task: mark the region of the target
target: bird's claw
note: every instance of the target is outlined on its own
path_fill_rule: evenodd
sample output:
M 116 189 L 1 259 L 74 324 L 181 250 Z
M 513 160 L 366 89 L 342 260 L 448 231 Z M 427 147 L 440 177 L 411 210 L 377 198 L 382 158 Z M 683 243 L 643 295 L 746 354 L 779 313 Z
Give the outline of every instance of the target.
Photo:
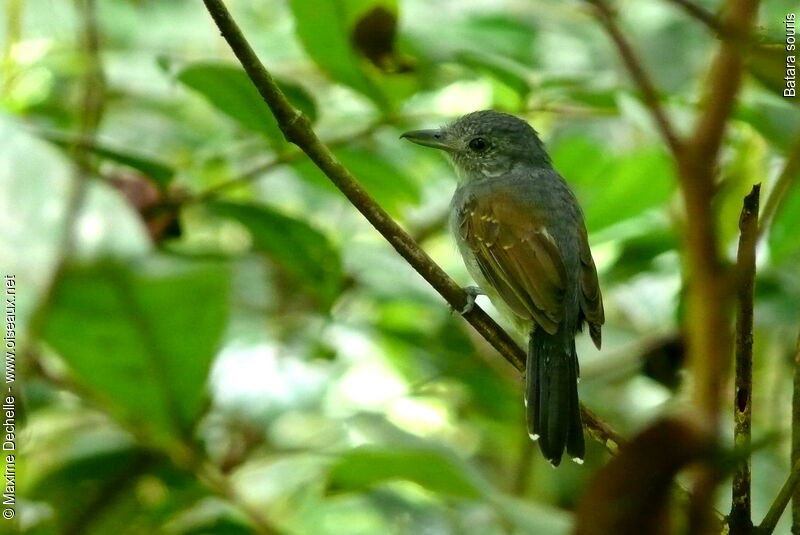
M 463 315 L 471 312 L 474 307 L 477 296 L 481 295 L 485 295 L 478 286 L 469 286 L 463 289 L 467 295 L 467 303 L 460 312 Z

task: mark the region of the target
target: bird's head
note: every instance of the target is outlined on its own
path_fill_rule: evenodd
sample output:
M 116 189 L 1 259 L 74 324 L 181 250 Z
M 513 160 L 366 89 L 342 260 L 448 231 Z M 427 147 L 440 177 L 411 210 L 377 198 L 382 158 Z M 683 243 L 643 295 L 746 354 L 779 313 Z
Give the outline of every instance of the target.
M 551 167 L 551 162 L 541 141 L 532 127 L 526 122 L 514 116 L 490 110 L 484 110 L 470 113 L 439 129 L 419 130 L 404 133 L 401 137 L 418 144 L 444 150 L 450 157 L 460 177 L 466 181 L 477 180 L 505 175 L 516 165 L 527 165 L 535 167 Z

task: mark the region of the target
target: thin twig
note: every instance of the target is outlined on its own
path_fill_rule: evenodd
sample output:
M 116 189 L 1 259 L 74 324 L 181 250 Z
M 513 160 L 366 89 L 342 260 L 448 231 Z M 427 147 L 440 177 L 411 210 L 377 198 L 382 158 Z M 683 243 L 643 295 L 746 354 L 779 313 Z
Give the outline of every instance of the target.
M 467 303 L 467 295 L 419 246 L 367 193 L 344 166 L 339 162 L 327 146 L 316 136 L 307 117 L 291 105 L 254 52 L 221 0 L 203 0 L 214 21 L 264 100 L 270 108 L 287 140 L 299 146 L 370 223 L 420 275 L 456 310 L 463 310 Z M 525 354 L 507 333 L 503 330 L 479 306 L 473 306 L 471 310 L 462 315 L 503 357 L 520 371 L 525 370 Z M 592 436 L 601 438 L 601 443 L 619 444 L 620 438 L 603 422 L 582 407 L 584 423 Z
M 203 202 L 217 197 L 224 192 L 251 183 L 267 172 L 277 167 L 295 162 L 301 159 L 306 155 L 300 150 L 291 148 L 274 156 L 268 160 L 259 163 L 231 179 L 211 186 L 197 195 L 185 198 L 182 202 Z M 325 144 L 330 148 L 339 147 L 369 136 L 387 122 L 377 121 L 356 132 L 329 140 Z
M 787 159 L 782 170 L 765 203 L 759 225 L 759 237 L 763 236 L 773 219 L 794 183 L 800 173 L 800 133 L 791 144 L 787 154 Z
M 204 483 L 216 493 L 223 497 L 239 510 L 246 514 L 249 520 L 259 535 L 279 535 L 281 531 L 274 527 L 270 521 L 266 518 L 261 510 L 250 503 L 237 491 L 227 476 L 220 472 L 218 468 L 208 462 L 202 461 L 200 465 L 192 469 Z
M 717 34 L 723 33 L 723 28 L 716 16 L 702 7 L 689 0 L 668 0 L 668 1 L 677 5 L 683 9 L 688 14 L 701 22 Z
M 748 451 L 747 457 L 740 462 L 733 475 L 732 492 L 732 506 L 728 521 L 731 535 L 747 535 L 752 531 L 751 504 L 751 457 L 749 453 L 751 441 L 752 407 L 753 307 L 758 219 L 760 185 L 754 185 L 751 192 L 745 197 L 739 223 L 740 235 L 737 257 L 738 286 L 735 351 L 735 385 L 733 405 L 735 425 L 734 434 L 736 448 Z
M 655 85 L 645 70 L 639 58 L 617 24 L 616 16 L 609 4 L 604 0 L 585 0 L 594 6 L 599 20 L 611 37 L 628 72 L 641 92 L 645 103 L 669 149 L 677 159 L 680 154 L 682 144 L 663 108 Z
M 55 264 L 42 299 L 31 316 L 28 327 L 28 336 L 32 339 L 38 339 L 38 331 L 49 307 L 60 276 L 75 247 L 77 236 L 76 229 L 87 195 L 89 177 L 93 171 L 93 163 L 89 149 L 94 143 L 98 127 L 103 117 L 106 96 L 105 77 L 100 50 L 100 34 L 97 22 L 95 0 L 75 0 L 76 10 L 81 23 L 79 40 L 82 44 L 85 62 L 80 91 L 80 102 L 77 108 L 80 112 L 78 119 L 79 129 L 78 135 L 70 151 L 74 165 L 71 187 L 65 206 L 62 227 L 63 231 L 59 239 Z
M 784 511 L 800 482 L 800 461 L 796 461 L 788 477 L 769 509 L 757 531 L 758 535 L 768 535 L 773 532 Z

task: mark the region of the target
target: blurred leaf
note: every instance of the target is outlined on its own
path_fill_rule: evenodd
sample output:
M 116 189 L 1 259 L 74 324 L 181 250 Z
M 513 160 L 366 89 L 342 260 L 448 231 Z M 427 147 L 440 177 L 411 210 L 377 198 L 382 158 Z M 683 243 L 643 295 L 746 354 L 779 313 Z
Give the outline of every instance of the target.
M 795 266 L 800 260 L 800 250 L 794 265 L 790 262 L 782 264 L 791 268 L 780 270 L 772 268 L 762 269 L 757 273 L 755 292 L 756 314 L 757 328 L 773 329 L 783 327 L 788 332 L 795 331 L 800 320 L 800 309 L 797 305 L 800 300 L 800 271 Z
M 485 492 L 484 486 L 464 463 L 440 450 L 431 448 L 403 448 L 395 445 L 391 448 L 364 447 L 352 450 L 342 455 L 332 468 L 329 477 L 329 488 L 334 491 L 361 491 L 381 482 L 396 480 L 404 480 L 411 481 L 433 492 L 464 499 L 479 499 Z
M 499 57 L 509 58 L 515 60 L 521 64 L 531 66 L 537 64 L 534 46 L 536 35 L 536 27 L 528 24 L 521 19 L 502 13 L 492 13 L 490 14 L 483 14 L 469 18 L 463 24 L 459 24 L 457 30 L 462 37 L 459 44 L 465 44 L 468 50 L 488 52 Z
M 786 99 L 779 100 L 774 98 L 754 98 L 747 100 L 740 101 L 734 112 L 734 117 L 751 125 L 770 142 L 780 148 L 786 150 L 797 136 L 800 135 L 800 108 L 786 103 Z
M 739 221 L 744 197 L 749 193 L 753 185 L 764 180 L 764 171 L 767 167 L 768 148 L 762 137 L 750 128 L 744 127 L 739 129 L 731 137 L 730 148 L 733 154 L 731 161 L 724 167 L 722 180 L 714 200 L 718 215 L 719 243 L 724 247 L 733 242 L 739 235 Z
M 504 517 L 520 529 L 519 533 L 550 535 L 566 535 L 572 532 L 572 526 L 571 515 L 562 509 L 553 507 L 549 507 L 533 500 L 502 495 L 496 497 L 498 509 L 502 511 Z
M 403 299 L 380 301 L 373 326 L 377 333 L 383 336 L 387 345 L 386 355 L 396 369 L 402 372 L 411 384 L 429 381 L 431 377 L 454 379 L 468 388 L 469 398 L 461 409 L 503 421 L 514 420 L 521 409 L 518 394 L 514 387 L 510 387 L 506 378 L 492 370 L 482 358 L 465 359 L 463 355 L 475 353 L 474 343 L 457 323 L 457 317 L 443 311 L 438 304 Z
M 420 202 L 420 193 L 416 183 L 398 168 L 374 152 L 353 148 L 343 148 L 333 150 L 336 156 L 353 174 L 376 201 L 385 209 L 393 215 L 398 215 L 402 207 Z M 338 192 L 335 187 L 314 164 L 307 159 L 303 159 L 294 164 L 294 167 L 303 178 L 325 190 Z
M 383 109 L 387 106 L 386 98 L 371 79 L 365 74 L 360 60 L 351 44 L 351 32 L 353 27 L 364 13 L 379 6 L 394 16 L 397 10 L 395 0 L 330 0 L 323 2 L 312 0 L 289 0 L 289 6 L 294 16 L 296 32 L 307 53 L 322 71 L 327 73 L 335 80 L 354 89 L 371 99 Z M 362 41 L 367 39 L 363 36 L 365 30 L 361 29 Z M 377 36 L 371 35 L 371 41 L 375 41 Z M 385 40 L 382 46 L 385 51 Z
M 761 43 L 752 47 L 749 54 L 746 59 L 746 66 L 750 73 L 773 94 L 782 95 L 786 87 L 785 83 L 787 60 L 786 44 L 782 43 Z M 791 98 L 787 101 L 792 104 L 796 104 L 796 99 Z
M 644 430 L 629 443 L 622 445 L 619 454 L 594 475 L 582 499 L 577 512 L 576 535 L 639 535 L 645 533 L 651 535 L 666 535 L 670 533 L 669 497 L 673 479 L 680 469 L 710 453 L 711 449 L 703 441 L 694 427 L 676 419 L 662 419 Z M 668 449 L 662 446 L 669 443 Z
M 612 112 L 617 111 L 619 107 L 619 102 L 617 96 L 618 92 L 614 90 L 599 89 L 593 90 L 585 87 L 576 88 L 567 92 L 567 97 L 578 103 L 583 104 L 589 107 Z
M 206 378 L 226 323 L 228 304 L 228 271 L 218 263 L 177 261 L 171 258 L 157 258 L 140 264 L 125 266 L 112 262 L 70 267 L 63 272 L 53 293 L 42 331 L 44 340 L 60 354 L 74 372 L 78 381 L 97 393 L 117 416 L 162 440 L 189 433 L 204 404 Z M 195 306 L 201 296 L 203 306 Z
M 646 228 L 644 233 L 625 240 L 621 245 L 621 250 L 613 265 L 605 273 L 604 278 L 610 282 L 627 280 L 640 273 L 652 269 L 654 259 L 667 251 L 678 250 L 680 241 L 674 228 L 666 227 L 659 228 Z
M 196 63 L 185 68 L 177 74 L 178 81 L 201 95 L 214 107 L 246 128 L 262 133 L 278 146 L 286 142 L 276 120 L 256 88 L 241 67 L 219 63 Z M 316 118 L 316 107 L 310 95 L 301 87 L 278 79 L 277 84 L 292 104 L 308 116 L 313 122 Z
M 677 332 L 655 340 L 641 355 L 642 367 L 642 373 L 672 390 L 679 388 L 683 377 L 681 373 L 686 361 L 686 344 L 682 333 Z
M 214 215 L 236 220 L 247 228 L 252 236 L 255 249 L 265 254 L 284 270 L 298 286 L 317 298 L 323 308 L 328 309 L 337 298 L 342 288 L 344 275 L 342 271 L 340 254 L 324 234 L 303 221 L 283 214 L 265 206 L 220 202 L 214 202 L 207 206 Z
M 395 44 L 397 25 L 397 18 L 396 7 L 393 3 L 393 10 L 381 5 L 376 5 L 358 18 L 354 25 L 352 36 L 353 43 L 359 52 L 371 61 L 373 65 L 382 71 L 389 73 L 407 72 L 413 68 L 408 58 L 401 57 L 395 49 Z
M 796 183 L 788 192 L 778 212 L 774 218 L 770 227 L 768 240 L 771 258 L 776 265 L 790 262 L 800 262 L 800 243 L 798 239 L 797 230 L 800 226 L 800 187 Z
M 173 168 L 156 160 L 124 150 L 113 149 L 95 142 L 88 144 L 89 151 L 100 157 L 137 170 L 153 180 L 159 187 L 163 188 L 169 185 L 175 173 Z M 78 141 L 74 136 L 55 132 L 40 132 L 39 136 L 64 149 L 71 150 Z
M 472 52 L 463 52 L 456 55 L 456 59 L 463 64 L 477 71 L 486 73 L 515 91 L 519 97 L 524 98 L 527 96 L 531 89 L 527 70 L 521 65 L 505 57 L 488 53 Z
M 107 182 L 122 195 L 140 216 L 153 243 L 161 243 L 166 239 L 180 237 L 182 230 L 179 218 L 179 211 L 174 207 L 172 199 L 164 191 L 160 190 L 149 181 L 137 174 L 126 175 L 122 174 L 116 174 L 107 177 Z
M 659 148 L 645 148 L 621 154 L 612 154 L 587 138 L 576 137 L 567 139 L 558 144 L 551 152 L 555 167 L 575 189 L 585 211 L 587 228 L 591 232 L 642 214 L 649 209 L 664 204 L 670 197 L 676 186 L 671 159 Z
M 101 500 L 105 500 L 106 508 L 113 506 L 113 501 L 122 494 L 130 492 L 137 478 L 151 469 L 157 459 L 150 453 L 132 446 L 126 446 L 88 453 L 66 459 L 35 484 L 28 495 L 29 499 L 48 502 L 56 511 L 56 521 L 63 531 L 73 530 L 79 525 L 82 533 L 88 533 L 87 518 L 96 518 L 98 511 L 96 504 Z
M 237 518 L 232 515 L 215 518 L 202 523 L 197 524 L 188 529 L 177 532 L 181 535 L 252 535 L 254 532 L 252 528 Z

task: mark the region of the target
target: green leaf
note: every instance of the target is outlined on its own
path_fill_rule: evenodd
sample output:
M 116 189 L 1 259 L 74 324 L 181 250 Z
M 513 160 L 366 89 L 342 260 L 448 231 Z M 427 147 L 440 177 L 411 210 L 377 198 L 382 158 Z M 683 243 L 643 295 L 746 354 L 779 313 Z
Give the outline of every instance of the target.
M 747 68 L 751 75 L 773 94 L 782 95 L 786 85 L 785 79 L 787 72 L 787 52 L 785 43 L 759 43 L 751 49 L 746 61 Z M 787 98 L 788 103 L 795 104 L 796 98 Z
M 220 515 L 209 519 L 202 519 L 204 522 L 197 522 L 187 529 L 180 532 L 180 535 L 253 535 L 253 529 L 236 516 L 225 513 L 224 516 Z
M 334 149 L 335 155 L 353 174 L 375 200 L 385 209 L 393 215 L 398 215 L 402 207 L 411 204 L 420 202 L 420 193 L 417 185 L 410 177 L 376 153 L 364 150 L 352 148 Z M 328 178 L 311 162 L 306 158 L 294 164 L 294 167 L 303 178 L 316 186 L 329 191 L 338 191 Z
M 178 261 L 170 258 L 157 258 L 134 266 L 110 262 L 70 267 L 63 272 L 54 291 L 42 330 L 43 339 L 61 355 L 74 372 L 76 379 L 98 395 L 116 416 L 161 440 L 167 440 L 191 430 L 205 402 L 205 380 L 225 327 L 228 307 L 228 270 L 218 263 Z
M 394 480 L 404 480 L 411 481 L 433 492 L 459 498 L 470 499 L 478 499 L 486 494 L 485 484 L 462 462 L 443 451 L 432 448 L 394 446 L 390 448 L 366 447 L 355 449 L 344 454 L 333 466 L 329 475 L 329 488 L 334 491 L 360 491 L 382 482 Z
M 784 150 L 788 149 L 793 141 L 800 133 L 800 108 L 787 103 L 786 99 L 780 100 L 773 98 L 753 98 L 739 104 L 734 112 L 734 117 L 749 124 L 774 145 Z
M 521 65 L 505 57 L 493 54 L 476 52 L 464 52 L 456 54 L 456 59 L 463 64 L 477 71 L 485 73 L 499 81 L 515 91 L 519 97 L 525 98 L 530 91 L 529 77 L 526 69 Z
M 330 307 L 339 295 L 343 284 L 343 275 L 340 255 L 327 236 L 307 223 L 264 206 L 223 202 L 215 202 L 207 205 L 213 214 L 235 220 L 246 227 L 252 236 L 255 249 L 265 254 L 283 269 L 305 291 L 318 299 L 319 303 L 326 309 Z
M 720 182 L 714 201 L 718 219 L 717 227 L 719 235 L 719 242 L 723 248 L 734 241 L 739 235 L 739 221 L 744 197 L 750 192 L 754 183 L 760 182 L 763 171 L 767 166 L 767 145 L 762 137 L 750 128 L 744 127 L 736 130 L 730 137 L 729 150 L 733 154 L 723 171 L 723 178 Z
M 88 145 L 88 151 L 100 157 L 137 170 L 150 178 L 159 186 L 163 188 L 169 185 L 176 173 L 172 167 L 160 161 L 125 150 L 113 149 L 107 146 L 95 142 Z M 39 136 L 61 148 L 69 150 L 74 147 L 78 140 L 72 136 L 53 132 L 41 132 Z
M 605 279 L 609 281 L 624 281 L 629 280 L 640 273 L 652 269 L 654 259 L 660 255 L 669 251 L 679 249 L 680 241 L 673 228 L 665 226 L 661 228 L 644 228 L 642 234 L 631 237 L 622 243 L 620 252 L 614 263 L 605 274 Z
M 793 185 L 787 194 L 778 212 L 775 216 L 770 227 L 768 243 L 772 260 L 777 264 L 792 262 L 800 262 L 800 242 L 797 237 L 797 230 L 800 226 L 800 187 Z M 762 196 L 762 207 L 765 202 Z
M 524 65 L 532 65 L 537 63 L 534 45 L 536 38 L 537 27 L 526 23 L 524 18 L 517 18 L 511 15 L 499 12 L 488 14 L 483 14 L 467 19 L 459 30 L 465 46 L 471 50 L 489 52 L 500 57 L 510 58 Z
M 371 78 L 365 72 L 363 62 L 352 45 L 351 34 L 362 15 L 379 5 L 384 7 L 389 13 L 397 13 L 396 1 L 390 0 L 379 1 L 371 0 L 329 0 L 322 2 L 315 0 L 290 0 L 289 5 L 295 20 L 295 28 L 299 39 L 308 54 L 321 70 L 331 76 L 334 80 L 350 87 L 371 99 L 382 108 L 387 108 L 386 97 Z
M 588 230 L 594 231 L 642 214 L 649 209 L 663 204 L 670 198 L 676 183 L 670 159 L 661 148 L 647 148 L 621 154 L 610 154 L 593 141 L 585 138 L 570 138 L 557 145 L 551 152 L 555 167 L 575 189 L 584 209 Z
M 240 67 L 219 63 L 198 63 L 183 69 L 177 76 L 178 81 L 200 94 L 214 107 L 246 128 L 262 133 L 277 145 L 285 143 L 284 137 L 278 126 L 277 122 L 267 105 L 247 75 Z M 308 116 L 313 122 L 316 118 L 316 109 L 313 99 L 302 87 L 276 79 L 280 88 L 292 104 Z

